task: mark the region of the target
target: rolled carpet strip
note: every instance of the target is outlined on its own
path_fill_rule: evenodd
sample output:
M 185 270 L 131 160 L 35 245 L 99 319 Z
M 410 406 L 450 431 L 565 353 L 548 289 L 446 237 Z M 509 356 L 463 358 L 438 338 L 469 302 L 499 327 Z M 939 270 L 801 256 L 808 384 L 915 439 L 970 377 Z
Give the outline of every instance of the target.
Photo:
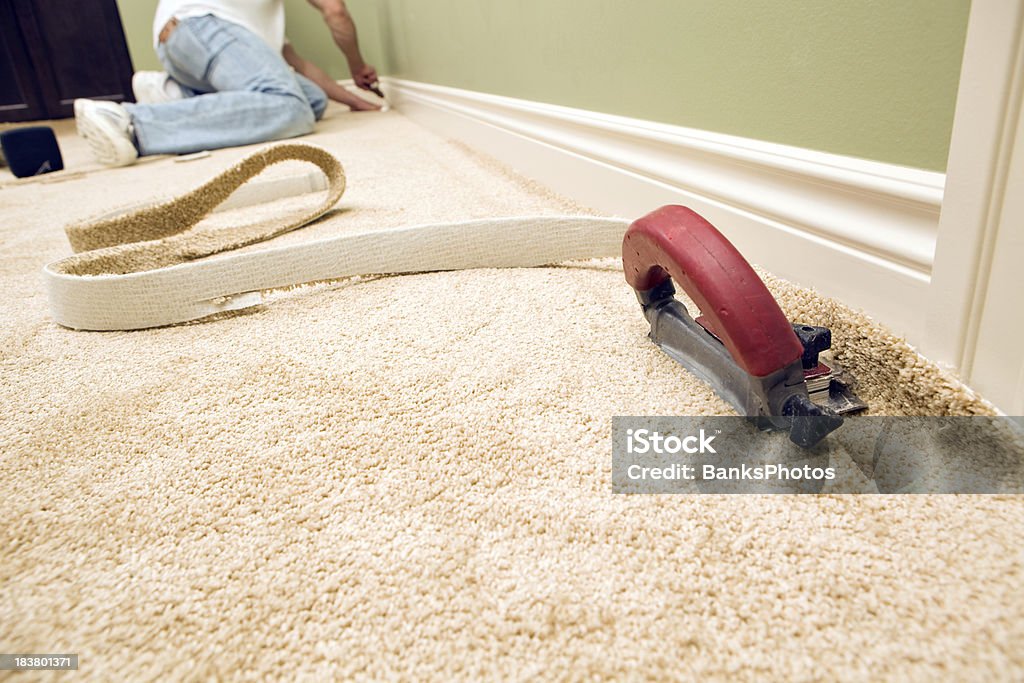
M 363 233 L 198 261 L 203 257 L 264 241 L 308 224 L 330 211 L 345 191 L 345 175 L 341 163 L 322 147 L 301 143 L 286 143 L 264 147 L 190 192 L 168 201 L 132 206 L 65 228 L 75 255 L 47 265 L 44 272 L 53 319 L 65 327 L 87 330 L 121 330 L 149 328 L 185 322 L 261 303 L 261 291 L 319 281 L 371 274 L 390 274 L 482 268 L 531 267 L 573 260 L 618 256 L 628 220 L 586 217 L 518 217 L 423 225 Z M 322 201 L 312 208 L 300 209 L 284 219 L 254 221 L 204 233 L 191 229 L 217 209 L 240 208 L 295 194 L 327 190 Z M 305 161 L 319 168 L 321 175 L 249 182 L 267 167 L 285 161 Z

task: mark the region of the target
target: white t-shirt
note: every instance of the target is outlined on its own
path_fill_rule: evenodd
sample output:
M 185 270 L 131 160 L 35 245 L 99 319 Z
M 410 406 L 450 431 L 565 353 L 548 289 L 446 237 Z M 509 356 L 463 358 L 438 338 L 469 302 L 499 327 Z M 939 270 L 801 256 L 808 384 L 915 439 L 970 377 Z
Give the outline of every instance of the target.
M 283 0 L 207 0 L 199 2 L 186 0 L 160 0 L 155 15 L 153 28 L 154 36 L 154 47 L 158 42 L 159 33 L 171 18 L 183 19 L 210 14 L 245 27 L 261 38 L 279 54 L 283 48 L 285 31 L 285 13 Z

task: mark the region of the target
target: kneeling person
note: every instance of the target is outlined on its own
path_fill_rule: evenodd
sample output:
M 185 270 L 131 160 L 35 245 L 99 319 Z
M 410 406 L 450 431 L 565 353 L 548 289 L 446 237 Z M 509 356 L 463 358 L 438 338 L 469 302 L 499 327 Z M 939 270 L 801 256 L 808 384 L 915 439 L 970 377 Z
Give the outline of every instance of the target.
M 284 37 L 285 18 L 283 0 L 160 0 L 154 22 L 154 39 L 158 56 L 168 74 L 139 73 L 133 81 L 140 103 L 122 105 L 107 101 L 75 100 L 75 114 L 78 130 L 101 163 L 116 166 L 131 164 L 142 154 L 181 154 L 288 138 L 310 133 L 326 108 L 328 95 L 357 111 L 380 108 L 352 94 L 333 81 L 321 68 L 301 58 Z M 309 0 L 321 13 L 348 64 L 357 87 L 372 91 L 377 80 L 376 70 L 364 61 L 359 50 L 355 26 L 342 0 Z

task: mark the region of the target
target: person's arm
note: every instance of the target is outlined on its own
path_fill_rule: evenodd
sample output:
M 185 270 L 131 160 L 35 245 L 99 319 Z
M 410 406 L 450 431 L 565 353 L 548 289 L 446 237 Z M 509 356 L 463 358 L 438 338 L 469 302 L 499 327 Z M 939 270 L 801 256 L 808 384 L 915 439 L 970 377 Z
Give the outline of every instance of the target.
M 326 72 L 314 63 L 301 57 L 296 51 L 290 42 L 285 41 L 282 51 L 282 55 L 285 60 L 293 69 L 318 85 L 330 99 L 346 105 L 354 111 L 380 110 L 380 106 L 367 101 L 352 93 L 332 79 Z
M 376 70 L 365 62 L 360 52 L 355 24 L 343 0 L 307 0 L 320 11 L 330 31 L 334 41 L 345 56 L 355 83 L 358 87 L 368 90 L 378 82 Z

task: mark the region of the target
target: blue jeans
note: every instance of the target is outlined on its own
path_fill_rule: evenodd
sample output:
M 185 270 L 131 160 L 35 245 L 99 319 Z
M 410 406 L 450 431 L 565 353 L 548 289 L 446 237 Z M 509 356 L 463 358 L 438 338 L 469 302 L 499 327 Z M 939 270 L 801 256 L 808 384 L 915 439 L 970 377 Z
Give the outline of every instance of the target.
M 310 80 L 297 73 L 264 41 L 247 29 L 211 15 L 185 19 L 157 49 L 158 55 L 170 76 L 181 84 L 187 98 L 160 104 L 125 104 L 132 118 L 140 154 L 181 154 L 294 137 L 310 133 L 326 108 L 327 99 L 323 91 Z

